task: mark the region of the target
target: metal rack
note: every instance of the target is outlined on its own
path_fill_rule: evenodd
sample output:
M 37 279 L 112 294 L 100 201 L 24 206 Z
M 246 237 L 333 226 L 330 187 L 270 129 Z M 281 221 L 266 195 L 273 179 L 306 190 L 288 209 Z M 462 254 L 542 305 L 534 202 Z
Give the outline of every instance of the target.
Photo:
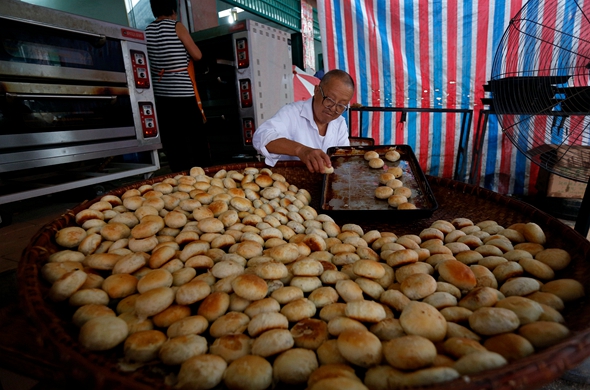
M 354 112 L 358 112 L 358 122 L 359 136 L 367 136 L 360 133 L 363 126 L 363 114 L 370 112 L 402 112 L 402 117 L 400 122 L 405 122 L 407 118 L 407 113 L 422 113 L 461 114 L 461 127 L 459 144 L 456 159 L 453 179 L 465 182 L 467 170 L 467 150 L 469 142 L 469 136 L 473 115 L 473 109 L 467 109 L 433 108 L 386 107 L 365 106 L 359 107 L 351 107 L 348 119 L 349 135 L 352 135 L 352 117 Z
M 484 108 L 480 110 L 478 117 L 476 130 L 474 137 L 472 151 L 472 160 L 469 178 L 468 184 L 478 184 L 479 179 L 481 164 L 483 146 L 489 118 L 489 116 L 495 114 L 493 103 L 493 99 L 489 96 L 491 91 L 490 85 L 486 83 L 483 85 L 483 89 L 486 96 L 480 99 Z

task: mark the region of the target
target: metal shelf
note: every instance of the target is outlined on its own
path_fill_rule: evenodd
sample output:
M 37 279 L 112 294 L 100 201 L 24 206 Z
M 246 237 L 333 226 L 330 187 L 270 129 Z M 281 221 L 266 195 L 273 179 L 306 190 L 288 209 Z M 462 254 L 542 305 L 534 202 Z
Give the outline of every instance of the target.
M 369 112 L 402 112 L 402 122 L 405 122 L 407 118 L 407 113 L 422 113 L 461 114 L 461 127 L 459 144 L 456 159 L 453 179 L 465 182 L 467 171 L 467 150 L 469 142 L 469 134 L 471 126 L 473 114 L 473 109 L 425 108 L 393 107 L 360 106 L 362 107 L 351 107 L 349 111 L 349 135 L 352 135 L 352 116 L 353 112 L 358 112 L 358 127 L 360 136 L 371 136 L 369 135 L 360 134 L 363 127 L 363 114 Z

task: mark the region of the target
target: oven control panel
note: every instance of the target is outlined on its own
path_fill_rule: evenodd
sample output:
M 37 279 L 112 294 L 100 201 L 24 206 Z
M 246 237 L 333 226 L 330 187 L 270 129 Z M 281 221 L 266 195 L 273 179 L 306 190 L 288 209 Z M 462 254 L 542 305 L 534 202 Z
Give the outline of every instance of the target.
M 243 130 L 244 144 L 247 145 L 252 145 L 252 141 L 254 132 L 255 130 L 254 119 L 252 118 L 244 118 L 243 121 Z
M 134 78 L 136 88 L 141 89 L 146 89 L 150 88 L 149 73 L 146 56 L 147 55 L 143 52 L 135 50 L 130 51 L 131 56 L 131 60 Z
M 241 38 L 236 40 L 236 56 L 239 70 L 241 69 L 249 67 L 248 41 L 246 38 Z
M 252 107 L 253 102 L 252 93 L 252 88 L 250 79 L 240 79 L 239 81 L 240 95 L 240 100 L 242 108 L 245 108 Z
M 142 128 L 144 137 L 149 138 L 157 136 L 158 133 L 154 107 L 151 102 L 139 102 L 140 114 Z

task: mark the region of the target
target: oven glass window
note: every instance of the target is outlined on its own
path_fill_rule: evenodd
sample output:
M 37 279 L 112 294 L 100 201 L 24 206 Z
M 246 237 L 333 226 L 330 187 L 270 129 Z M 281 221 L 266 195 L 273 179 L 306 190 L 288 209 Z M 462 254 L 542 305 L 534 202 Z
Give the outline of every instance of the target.
M 97 36 L 58 30 L 16 21 L 0 19 L 0 61 L 25 63 L 63 67 L 99 70 L 103 71 L 124 72 L 124 61 L 120 42 L 115 40 Z
M 59 98 L 45 97 L 41 96 L 34 98 L 12 98 L 0 99 L 0 135 L 4 135 L 37 132 L 44 132 L 106 128 L 133 127 L 133 119 L 130 100 L 129 96 L 114 96 L 108 99 L 101 98 L 91 99 L 69 98 L 65 97 Z

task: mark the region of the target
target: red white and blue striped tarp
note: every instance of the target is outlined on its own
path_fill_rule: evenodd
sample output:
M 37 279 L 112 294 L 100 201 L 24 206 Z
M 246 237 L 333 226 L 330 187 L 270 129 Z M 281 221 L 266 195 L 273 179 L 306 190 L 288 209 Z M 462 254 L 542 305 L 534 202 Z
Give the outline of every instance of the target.
M 482 107 L 481 98 L 485 97 L 483 86 L 489 79 L 495 52 L 511 19 L 525 4 L 526 0 L 318 0 L 318 10 L 326 70 L 338 68 L 349 72 L 358 85 L 352 103 L 358 103 L 364 106 L 430 108 L 473 109 L 474 121 L 469 131 L 470 135 L 467 162 L 471 164 L 471 154 L 478 116 Z M 400 112 L 371 113 L 369 120 L 363 119 L 363 128 L 354 127 L 351 116 L 352 135 L 373 137 L 378 144 L 407 144 L 412 147 L 425 173 L 449 178 L 453 177 L 460 138 L 461 116 L 456 114 L 442 115 L 438 113 L 411 114 L 402 122 Z M 518 151 L 504 134 L 495 117 L 490 115 L 483 147 L 481 167 L 477 175 L 477 184 L 504 194 L 534 194 L 539 168 Z M 556 23 L 553 10 L 539 7 L 540 17 L 547 13 L 546 23 Z

